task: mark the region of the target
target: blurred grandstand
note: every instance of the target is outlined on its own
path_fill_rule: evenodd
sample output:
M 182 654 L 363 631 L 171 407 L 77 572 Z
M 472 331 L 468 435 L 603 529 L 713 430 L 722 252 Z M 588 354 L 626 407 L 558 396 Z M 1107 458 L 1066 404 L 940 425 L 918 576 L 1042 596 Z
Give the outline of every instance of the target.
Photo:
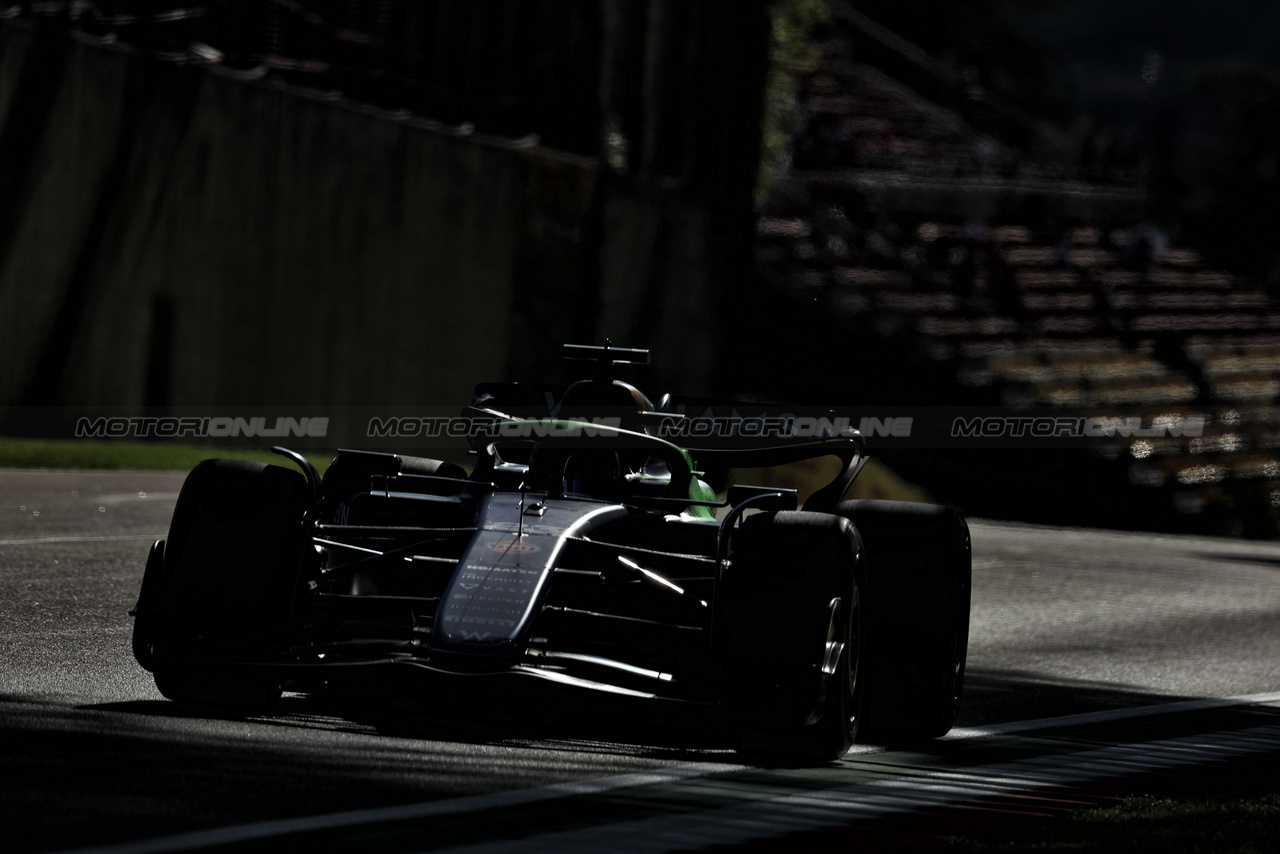
M 1035 160 L 1009 143 L 1015 111 L 983 92 L 987 133 L 921 91 L 947 95 L 945 81 L 933 78 L 922 52 L 840 3 L 835 22 L 790 71 L 804 119 L 794 129 L 790 168 L 772 187 L 757 224 L 761 288 L 756 335 L 777 334 L 778 317 L 808 331 L 779 373 L 782 387 L 810 397 L 844 389 L 844 400 L 1044 412 L 1051 406 L 1080 416 L 1206 417 L 1208 426 L 1200 437 L 1116 438 L 1091 450 L 955 450 L 891 456 L 900 470 L 974 512 L 1044 521 L 1273 536 L 1280 499 L 1280 308 L 1145 222 L 1136 156 L 1072 170 Z M 883 69 L 910 69 L 918 88 L 910 88 Z M 766 364 L 746 364 L 744 373 L 760 376 Z

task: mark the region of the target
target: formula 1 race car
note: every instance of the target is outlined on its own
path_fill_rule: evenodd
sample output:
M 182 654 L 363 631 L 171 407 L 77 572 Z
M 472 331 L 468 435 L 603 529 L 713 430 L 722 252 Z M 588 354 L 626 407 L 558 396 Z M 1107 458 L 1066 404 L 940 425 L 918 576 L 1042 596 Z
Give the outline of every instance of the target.
M 529 389 L 516 383 L 482 384 L 464 415 L 480 426 L 469 439 L 477 462 L 470 473 L 455 463 L 379 452 L 340 450 L 322 479 L 302 455 L 277 447 L 302 470 L 224 459 L 205 460 L 188 475 L 166 539 L 152 545 L 135 614 L 133 652 L 165 696 L 177 702 L 254 714 L 270 708 L 285 690 L 308 693 L 351 680 L 411 675 L 446 709 L 457 685 L 483 685 L 505 697 L 536 686 L 539 696 L 605 698 L 644 716 L 695 713 L 732 732 L 741 751 L 824 761 L 844 755 L 854 740 L 938 737 L 952 727 L 961 693 L 969 622 L 970 548 L 966 522 L 952 509 L 906 502 L 841 500 L 867 458 L 857 431 L 817 438 L 781 437 L 698 447 L 661 438 L 682 417 L 668 395 L 656 406 L 636 388 L 612 378 L 613 363 L 647 362 L 647 351 L 570 345 L 566 355 L 599 361 L 599 375 L 559 389 L 554 418 L 531 413 Z M 840 459 L 840 474 L 798 508 L 795 490 L 730 485 L 723 501 L 703 482 L 695 465 L 722 470 L 777 466 L 827 455 Z

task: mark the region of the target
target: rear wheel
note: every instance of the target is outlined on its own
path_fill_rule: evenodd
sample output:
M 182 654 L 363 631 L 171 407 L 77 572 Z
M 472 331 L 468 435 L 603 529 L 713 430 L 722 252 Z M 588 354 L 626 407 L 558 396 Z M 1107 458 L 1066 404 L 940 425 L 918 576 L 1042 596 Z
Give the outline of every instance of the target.
M 748 517 L 733 539 L 733 557 L 723 588 L 726 600 L 723 611 L 724 653 L 732 690 L 759 712 L 738 729 L 738 747 L 744 753 L 778 756 L 812 763 L 839 759 L 852 745 L 860 724 L 863 701 L 863 651 L 862 566 L 858 533 L 846 520 L 823 513 L 781 512 Z
M 228 673 L 213 665 L 197 664 L 202 660 L 213 662 L 231 650 L 264 640 L 290 610 L 301 545 L 302 519 L 308 505 L 307 483 L 298 473 L 276 466 L 236 460 L 206 460 L 195 467 L 185 482 L 174 513 L 167 542 L 152 549 L 135 620 L 134 650 L 140 664 L 155 673 L 157 687 L 164 696 L 180 702 L 245 711 L 265 709 L 280 699 L 281 684 Z
M 947 733 L 956 719 L 962 692 L 967 651 L 971 576 L 970 542 L 967 527 L 961 515 L 945 507 L 894 501 L 844 501 L 835 511 L 857 525 L 867 552 L 867 598 L 874 604 L 867 620 L 868 651 L 865 679 L 867 698 L 860 735 L 862 740 L 881 738 L 935 738 Z

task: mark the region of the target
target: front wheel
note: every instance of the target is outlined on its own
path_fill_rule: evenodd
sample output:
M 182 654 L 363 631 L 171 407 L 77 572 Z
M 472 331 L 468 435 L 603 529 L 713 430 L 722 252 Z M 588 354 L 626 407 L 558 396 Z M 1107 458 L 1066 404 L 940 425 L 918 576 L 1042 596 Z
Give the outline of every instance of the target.
M 865 678 L 868 698 L 861 735 L 863 739 L 934 738 L 944 735 L 956 720 L 962 692 L 967 654 L 971 576 L 971 549 L 967 525 L 959 513 L 944 507 L 904 502 L 867 500 L 842 502 L 834 511 L 855 524 L 864 540 L 867 556 L 868 596 L 875 602 L 866 624 L 870 641 Z
M 236 675 L 209 663 L 268 639 L 290 610 L 302 543 L 302 523 L 309 501 L 305 482 L 297 472 L 261 463 L 222 459 L 202 461 L 187 477 L 175 508 L 167 542 L 155 543 L 149 556 L 135 618 L 134 655 L 143 667 L 153 672 L 160 694 L 178 702 L 245 713 L 265 709 L 279 700 L 282 686 L 272 681 Z
M 733 687 L 760 715 L 738 728 L 738 749 L 744 753 L 777 756 L 803 762 L 825 762 L 843 757 L 856 738 L 862 715 L 864 658 L 862 590 L 864 585 L 860 538 L 848 521 L 828 514 L 796 512 L 756 515 L 745 520 L 733 540 L 733 557 L 724 581 L 724 622 L 726 666 Z

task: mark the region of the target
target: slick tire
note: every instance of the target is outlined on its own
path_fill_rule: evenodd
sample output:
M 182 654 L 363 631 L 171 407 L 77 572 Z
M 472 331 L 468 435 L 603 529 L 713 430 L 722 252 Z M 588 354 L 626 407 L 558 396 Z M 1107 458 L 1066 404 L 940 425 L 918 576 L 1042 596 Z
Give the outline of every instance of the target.
M 844 755 L 855 740 L 862 715 L 863 626 L 862 588 L 864 583 L 859 534 L 847 520 L 828 514 L 792 511 L 750 516 L 734 535 L 732 563 L 725 577 L 723 623 L 727 672 L 736 692 L 762 715 L 737 728 L 737 747 L 743 753 L 805 764 L 828 762 Z
M 216 658 L 219 652 L 266 637 L 289 613 L 302 541 L 302 518 L 308 507 L 308 488 L 303 476 L 290 470 L 257 462 L 217 459 L 200 462 L 187 478 L 177 502 L 167 542 L 152 551 L 135 622 L 135 654 L 143 666 L 154 671 L 157 686 L 164 696 L 183 703 L 248 711 L 269 707 L 280 698 L 281 685 L 222 673 L 191 662 Z
M 962 517 L 949 508 L 905 502 L 868 500 L 841 502 L 835 512 L 855 524 L 866 548 L 868 612 L 866 618 L 867 651 L 864 710 L 859 740 L 936 738 L 945 734 L 955 722 L 962 693 L 967 650 L 971 577 L 971 556 L 968 529 Z

